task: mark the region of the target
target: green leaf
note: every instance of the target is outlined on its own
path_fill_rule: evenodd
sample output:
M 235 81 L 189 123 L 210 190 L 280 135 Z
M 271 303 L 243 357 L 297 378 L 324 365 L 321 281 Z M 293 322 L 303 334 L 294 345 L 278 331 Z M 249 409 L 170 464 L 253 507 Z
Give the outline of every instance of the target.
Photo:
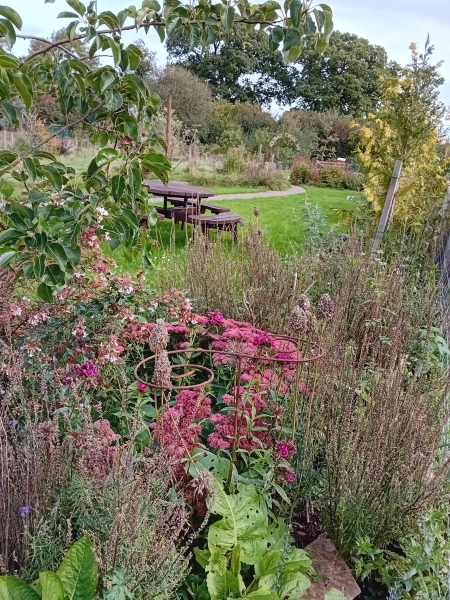
M 119 151 L 112 148 L 105 148 L 100 150 L 97 155 L 95 159 L 97 166 L 99 169 L 109 164 L 115 160 L 120 155 Z
M 293 62 L 298 59 L 301 54 L 302 50 L 302 46 L 299 44 L 290 49 L 288 52 L 283 53 L 285 61 L 290 63 Z
M 197 561 L 203 569 L 206 569 L 208 565 L 211 556 L 211 552 L 207 549 L 199 549 L 198 547 L 194 547 L 194 553 Z
M 96 560 L 92 548 L 92 542 L 88 536 L 84 535 L 69 549 L 57 573 L 63 584 L 64 590 L 68 600 L 90 600 L 95 592 L 98 577 Z
M 291 0 L 289 7 L 289 13 L 292 24 L 296 29 L 300 25 L 301 21 L 303 2 L 300 0 Z
M 98 16 L 98 22 L 101 23 L 105 23 L 110 29 L 115 30 L 119 29 L 120 27 L 120 23 L 118 18 L 113 12 L 109 11 L 102 11 Z
M 333 588 L 327 592 L 324 597 L 324 600 L 349 600 L 348 596 L 347 596 L 340 591 L 335 588 Z
M 105 94 L 106 104 L 107 108 L 113 112 L 117 110 L 122 106 L 123 102 L 123 98 L 121 94 L 116 90 L 107 90 Z
M 2 107 L 7 118 L 9 122 L 12 126 L 16 127 L 19 125 L 19 121 L 18 114 L 16 107 L 7 101 L 3 101 L 2 103 Z
M 40 596 L 27 584 L 20 579 L 10 576 L 2 576 L 0 579 L 0 600 L 41 600 Z
M 112 195 L 115 201 L 119 202 L 122 197 L 125 187 L 125 180 L 123 176 L 119 175 L 114 175 L 111 179 L 111 187 Z
M 63 246 L 57 242 L 48 242 L 46 248 L 48 253 L 58 264 L 62 270 L 65 270 L 67 264 L 68 258 Z
M 4 17 L 10 21 L 17 29 L 21 30 L 23 23 L 22 19 L 18 13 L 13 9 L 7 6 L 2 5 L 0 8 L 0 15 Z
M 76 11 L 80 16 L 84 16 L 85 12 L 86 12 L 86 8 L 83 3 L 78 0 L 66 0 L 68 5 Z
M 40 170 L 53 187 L 59 191 L 62 187 L 63 181 L 62 177 L 57 168 L 51 165 L 47 165 L 42 167 L 41 165 Z
M 14 69 L 18 68 L 19 63 L 18 62 L 14 57 L 3 54 L 0 54 L 0 67 Z
M 36 151 L 33 155 L 34 157 L 39 158 L 47 159 L 53 162 L 56 162 L 56 158 L 52 153 L 44 151 Z
M 30 80 L 23 72 L 19 71 L 14 75 L 14 82 L 17 89 L 28 111 L 31 106 L 33 99 L 33 92 Z
M 290 28 L 285 31 L 283 47 L 283 52 L 287 52 L 296 45 L 300 44 L 301 38 L 300 34 L 297 30 Z
M 66 31 L 69 41 L 73 41 L 76 35 L 77 31 L 77 27 L 79 23 L 78 19 L 77 21 L 73 21 L 67 26 Z
M 58 19 L 61 18 L 74 18 L 78 19 L 79 17 L 80 16 L 76 13 L 68 11 L 64 11 L 60 13 L 59 13 L 57 17 Z
M 64 600 L 64 591 L 62 583 L 58 576 L 54 573 L 49 571 L 39 573 L 39 580 L 41 585 L 42 593 L 42 600 Z
M 269 46 L 271 50 L 272 51 L 276 51 L 278 49 L 279 45 L 283 40 L 284 34 L 283 29 L 280 27 L 275 27 L 270 31 L 269 36 Z
M 116 75 L 112 72 L 108 70 L 104 71 L 101 75 L 101 93 L 105 92 L 108 88 L 114 84 L 116 80 Z
M 5 199 L 9 199 L 12 195 L 14 191 L 14 188 L 11 183 L 5 180 L 3 180 L 2 182 L 1 180 L 0 191 L 0 195 L 2 195 Z
M 6 31 L 5 35 L 8 45 L 11 47 L 15 44 L 16 40 L 16 33 L 14 28 L 10 21 L 6 19 L 0 19 L 0 21 L 1 25 L 5 27 Z
M 76 247 L 65 247 L 65 251 L 70 262 L 72 266 L 74 266 L 78 265 L 81 259 L 81 250 L 79 246 L 74 246 Z
M 141 61 L 142 57 L 142 52 L 139 47 L 133 44 L 130 44 L 127 48 L 129 59 L 129 64 L 130 70 L 135 71 L 138 67 Z
M 3 268 L 8 265 L 11 260 L 16 256 L 20 253 L 19 252 L 13 248 L 7 247 L 2 247 L 4 248 L 0 248 L 0 268 Z
M 37 293 L 39 297 L 40 298 L 45 302 L 49 303 L 53 302 L 53 295 L 52 288 L 46 284 L 42 282 L 38 287 L 37 289 Z
M 37 174 L 36 166 L 32 158 L 28 157 L 23 159 L 23 162 L 24 168 L 33 182 L 35 181 Z
M 47 221 L 48 227 L 50 234 L 52 237 L 56 237 L 59 232 L 64 226 L 64 221 L 58 217 L 54 216 L 50 216 Z
M 11 164 L 12 163 L 18 158 L 16 154 L 7 150 L 3 150 L 1 151 L 0 152 L 0 167 L 6 166 Z
M 232 6 L 225 6 L 221 16 L 221 20 L 223 25 L 225 29 L 229 30 L 232 27 L 234 20 L 236 12 L 234 7 Z
M 41 254 L 40 256 L 34 258 L 33 265 L 34 274 L 36 278 L 41 279 L 45 271 L 45 255 Z
M 115 66 L 116 65 L 120 62 L 121 58 L 121 49 L 120 45 L 111 38 L 108 38 L 108 42 L 110 46 L 112 53 Z M 103 85 L 103 80 L 102 82 L 102 87 Z

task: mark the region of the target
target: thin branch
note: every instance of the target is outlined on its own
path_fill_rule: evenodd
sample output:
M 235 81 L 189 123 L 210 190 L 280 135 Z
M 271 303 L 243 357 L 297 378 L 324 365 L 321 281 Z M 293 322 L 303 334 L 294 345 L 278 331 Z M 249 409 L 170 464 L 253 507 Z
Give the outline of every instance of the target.
M 36 36 L 28 36 L 17 34 L 16 37 L 18 37 L 22 39 L 27 39 L 39 41 L 43 43 L 49 44 L 53 43 L 48 41 L 50 40 Z M 73 52 L 67 48 L 63 46 L 61 46 L 61 50 L 73 58 L 78 59 L 80 58 Z M 28 58 L 28 57 L 22 61 L 25 62 Z M 63 43 L 66 43 L 65 39 Z M 82 58 L 81 58 L 81 60 L 86 60 Z M 47 50 L 47 45 L 45 49 Z
M 23 64 L 32 59 L 53 49 L 78 40 L 86 38 L 88 34 L 81 34 L 73 38 L 73 40 L 62 40 L 55 42 L 51 42 L 41 38 L 21 34 L 17 34 L 16 37 L 23 39 L 38 39 L 36 40 L 47 42 L 48 46 L 32 53 L 23 60 L 21 64 Z M 124 26 L 118 29 L 102 30 L 95 32 L 100 35 L 106 35 L 114 33 L 118 31 L 122 32 L 135 29 L 147 28 L 151 26 L 156 27 L 165 27 L 166 23 L 155 21 L 148 23 L 143 23 L 137 27 L 134 25 Z M 272 22 L 266 22 L 264 21 L 258 22 L 248 19 L 240 19 L 235 22 L 236 24 L 241 23 L 247 24 L 272 26 L 283 21 L 283 18 Z M 196 24 L 198 21 L 193 21 L 188 24 Z
M 75 121 L 61 128 L 45 140 L 41 142 L 37 145 L 32 148 L 25 156 L 19 157 L 12 163 L 8 166 L 6 170 L 9 170 L 14 167 L 18 164 L 25 158 L 31 154 L 33 154 L 37 149 L 46 144 L 54 138 L 60 135 L 60 133 L 82 122 L 96 111 L 101 107 L 105 105 L 106 101 L 102 101 L 97 107 L 81 117 Z

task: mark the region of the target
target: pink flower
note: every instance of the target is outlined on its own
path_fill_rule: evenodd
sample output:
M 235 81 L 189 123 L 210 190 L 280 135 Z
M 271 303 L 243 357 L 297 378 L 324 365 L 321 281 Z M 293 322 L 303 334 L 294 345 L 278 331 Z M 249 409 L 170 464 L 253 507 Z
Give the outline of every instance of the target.
M 98 374 L 98 367 L 91 361 L 87 361 L 81 365 L 81 368 L 82 374 L 86 376 L 86 377 L 90 377 L 94 376 Z
M 138 385 L 138 391 L 143 392 L 147 391 L 149 388 L 149 386 L 144 383 L 140 382 Z
M 259 333 L 254 337 L 252 342 L 254 347 L 258 347 L 263 345 L 267 345 L 271 348 L 275 348 L 275 343 L 274 339 L 265 332 L 262 331 Z
M 286 480 L 289 482 L 293 482 L 294 480 L 294 475 L 292 473 L 288 472 L 286 475 Z
M 287 445 L 284 443 L 279 443 L 278 446 L 278 450 L 281 457 L 285 458 L 289 456 L 289 451 Z
M 208 325 L 222 325 L 224 321 L 224 318 L 221 312 L 217 311 L 207 312 L 208 321 Z

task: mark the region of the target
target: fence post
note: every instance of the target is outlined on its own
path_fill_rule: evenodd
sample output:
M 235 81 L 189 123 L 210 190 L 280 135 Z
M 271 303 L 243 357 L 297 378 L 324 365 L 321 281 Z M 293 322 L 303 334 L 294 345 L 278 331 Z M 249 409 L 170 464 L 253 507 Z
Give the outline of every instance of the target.
M 395 164 L 390 184 L 376 234 L 373 243 L 371 253 L 373 255 L 379 254 L 378 253 L 384 233 L 389 226 L 392 218 L 394 204 L 395 202 L 395 195 L 398 188 L 402 167 L 402 160 L 397 160 Z
M 168 99 L 167 108 L 166 132 L 166 157 L 169 158 L 170 156 L 170 149 L 171 133 L 172 111 L 172 95 L 169 95 Z

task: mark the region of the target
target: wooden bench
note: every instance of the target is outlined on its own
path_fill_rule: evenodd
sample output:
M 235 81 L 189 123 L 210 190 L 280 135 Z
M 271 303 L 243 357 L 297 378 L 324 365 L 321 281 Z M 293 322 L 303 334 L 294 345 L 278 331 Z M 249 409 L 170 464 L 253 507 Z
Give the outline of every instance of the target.
M 231 231 L 233 242 L 236 243 L 238 239 L 238 226 L 243 224 L 243 220 L 242 215 L 230 213 L 223 213 L 218 215 L 206 215 L 186 214 L 186 222 L 191 224 L 195 227 L 200 226 L 207 240 L 209 241 L 209 229 L 215 229 L 218 231 Z
M 213 214 L 219 214 L 231 212 L 229 208 L 212 204 L 206 203 L 201 202 L 200 207 L 200 214 L 204 214 L 208 210 Z M 184 201 L 183 199 L 171 197 L 169 195 L 168 200 L 173 206 L 178 207 L 184 207 Z M 188 201 L 188 206 L 197 206 L 197 199 L 193 199 Z

